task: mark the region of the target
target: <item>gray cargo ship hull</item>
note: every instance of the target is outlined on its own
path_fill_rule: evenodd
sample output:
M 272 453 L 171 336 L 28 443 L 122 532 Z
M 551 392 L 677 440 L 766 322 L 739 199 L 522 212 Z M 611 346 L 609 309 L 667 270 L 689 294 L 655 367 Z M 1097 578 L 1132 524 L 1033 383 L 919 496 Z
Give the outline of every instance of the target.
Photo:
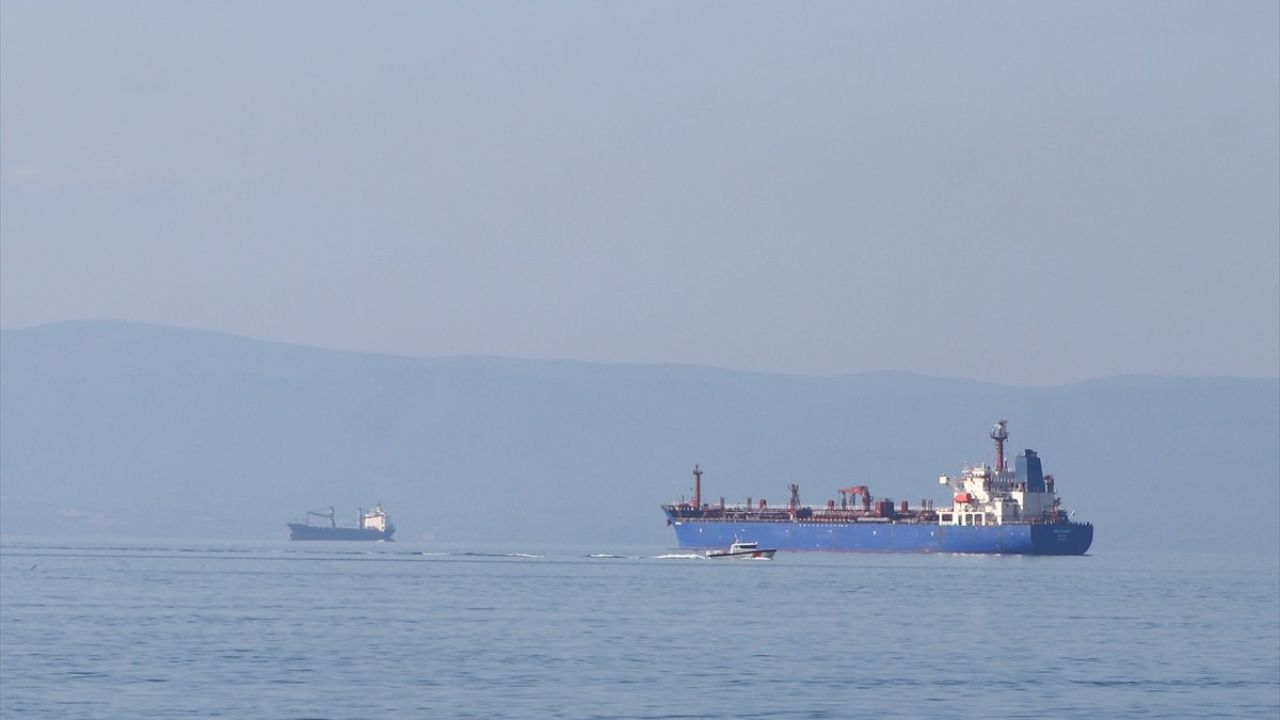
M 292 540 L 318 540 L 363 541 L 391 540 L 395 530 L 394 525 L 388 525 L 385 531 L 369 528 L 341 527 L 330 527 L 297 523 L 288 523 Z

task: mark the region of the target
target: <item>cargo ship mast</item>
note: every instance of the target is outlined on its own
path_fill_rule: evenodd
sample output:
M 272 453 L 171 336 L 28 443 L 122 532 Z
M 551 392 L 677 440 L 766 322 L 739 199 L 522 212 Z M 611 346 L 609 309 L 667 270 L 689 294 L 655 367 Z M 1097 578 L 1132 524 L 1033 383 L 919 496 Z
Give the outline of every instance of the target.
M 695 465 L 693 472 L 694 480 L 693 505 L 695 509 L 701 509 L 702 505 L 701 500 L 701 480 L 702 472 L 699 466 Z
M 989 435 L 995 441 L 995 469 L 998 475 L 1005 472 L 1005 466 L 1004 441 L 1008 438 L 1007 425 L 1007 420 L 1002 418 L 995 426 Z

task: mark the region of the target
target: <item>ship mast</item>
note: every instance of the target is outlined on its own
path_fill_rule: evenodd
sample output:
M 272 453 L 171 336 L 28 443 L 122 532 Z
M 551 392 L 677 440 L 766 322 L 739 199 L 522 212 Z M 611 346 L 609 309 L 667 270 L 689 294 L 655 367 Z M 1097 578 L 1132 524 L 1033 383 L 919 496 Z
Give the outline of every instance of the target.
M 1007 419 L 1001 419 L 995 426 L 989 436 L 995 441 L 995 467 L 997 474 L 1003 473 L 1005 469 L 1004 441 L 1008 438 L 1007 425 Z
M 699 466 L 695 465 L 693 472 L 695 483 L 694 482 L 693 504 L 695 509 L 701 509 L 701 480 L 702 472 Z

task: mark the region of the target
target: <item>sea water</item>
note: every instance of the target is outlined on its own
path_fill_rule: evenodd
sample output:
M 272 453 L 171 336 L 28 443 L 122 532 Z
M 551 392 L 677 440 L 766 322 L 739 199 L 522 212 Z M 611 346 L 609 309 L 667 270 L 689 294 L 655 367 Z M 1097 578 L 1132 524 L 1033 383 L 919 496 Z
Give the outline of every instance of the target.
M 1280 714 L 1280 559 L 1277 555 L 1113 554 L 1067 557 L 781 553 L 772 561 L 707 560 L 692 553 L 662 548 L 632 548 L 306 543 L 67 542 L 11 539 L 0 542 L 0 716 L 7 718 L 761 718 L 930 717 L 963 718 L 1277 718 Z

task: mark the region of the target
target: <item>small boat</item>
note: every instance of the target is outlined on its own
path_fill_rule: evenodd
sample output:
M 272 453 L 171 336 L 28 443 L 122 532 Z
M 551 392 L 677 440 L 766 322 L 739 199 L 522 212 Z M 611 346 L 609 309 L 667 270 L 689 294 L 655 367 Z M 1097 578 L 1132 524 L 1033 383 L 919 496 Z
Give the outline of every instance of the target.
M 761 549 L 758 542 L 734 541 L 727 550 L 718 549 L 706 551 L 706 557 L 712 559 L 772 559 L 777 549 Z

